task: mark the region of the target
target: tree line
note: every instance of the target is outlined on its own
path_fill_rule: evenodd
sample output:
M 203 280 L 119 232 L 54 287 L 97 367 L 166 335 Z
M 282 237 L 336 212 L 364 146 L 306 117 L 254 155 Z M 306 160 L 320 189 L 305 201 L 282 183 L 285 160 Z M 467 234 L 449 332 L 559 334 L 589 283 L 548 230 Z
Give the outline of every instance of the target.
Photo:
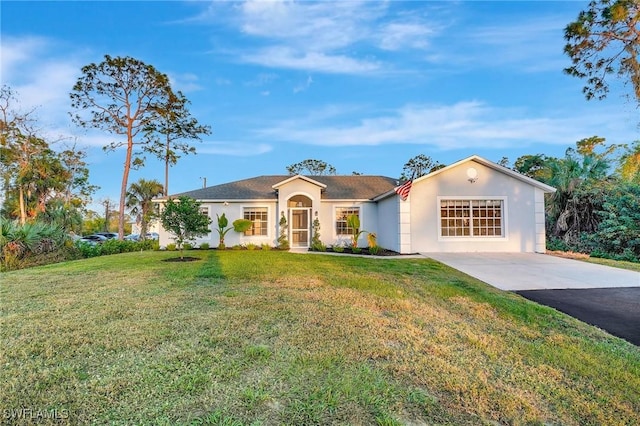
M 168 76 L 154 67 L 134 58 L 105 56 L 103 61 L 84 66 L 70 93 L 72 121 L 80 127 L 98 129 L 115 136 L 117 141 L 103 146 L 105 152 L 125 147 L 117 220 L 119 239 L 124 236 L 127 207 L 138 217 L 144 229 L 152 217 L 151 198 L 169 193 L 169 169 L 183 155 L 196 153 L 191 143 L 212 132 L 210 126 L 201 124 L 189 111 L 189 102 L 182 92 L 172 89 Z M 511 167 L 504 158 L 498 163 L 558 188 L 547 202 L 547 232 L 552 246 L 637 259 L 640 255 L 638 199 L 639 195 L 640 142 L 607 147 L 603 138 L 593 137 L 580 141 L 560 158 L 550 158 L 541 153 L 519 157 Z M 52 224 L 66 231 L 79 231 L 86 208 L 97 188 L 90 183 L 85 151 L 69 140 L 47 140 L 38 125 L 34 110 L 24 112 L 16 108 L 16 94 L 6 85 L 0 90 L 0 177 L 2 181 L 2 203 L 1 214 L 3 229 L 0 242 L 3 252 L 8 246 L 8 220 L 17 219 L 22 226 L 35 221 Z M 572 63 L 563 70 L 566 74 L 584 80 L 583 92 L 587 100 L 605 98 L 610 92 L 609 78 L 619 78 L 630 91 L 626 98 L 640 106 L 640 64 L 638 60 L 640 5 L 636 0 L 592 0 L 565 29 L 565 53 Z M 144 167 L 146 154 L 154 156 L 164 161 L 164 183 L 141 180 L 129 186 L 129 175 L 132 168 Z M 444 166 L 423 153 L 405 163 L 400 180 L 413 179 Z M 287 167 L 287 173 L 336 174 L 336 168 L 322 161 L 310 159 Z M 106 208 L 105 223 L 111 219 Z

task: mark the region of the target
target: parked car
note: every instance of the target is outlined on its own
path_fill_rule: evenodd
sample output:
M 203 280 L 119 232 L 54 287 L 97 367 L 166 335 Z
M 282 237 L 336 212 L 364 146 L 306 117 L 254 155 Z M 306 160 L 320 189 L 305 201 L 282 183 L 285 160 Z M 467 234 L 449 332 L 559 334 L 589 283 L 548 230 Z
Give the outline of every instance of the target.
M 100 244 L 108 240 L 108 238 L 103 235 L 95 234 L 94 234 L 82 237 L 79 241 L 90 244 L 94 245 L 96 244 Z
M 124 240 L 131 241 L 139 241 L 139 235 L 137 234 L 130 234 L 126 236 L 125 235 Z
M 116 239 L 118 238 L 118 234 L 117 233 L 107 232 L 98 232 L 94 234 L 97 235 L 101 235 L 107 238 L 108 239 Z
M 159 234 L 155 232 L 149 232 L 151 233 L 146 233 L 146 237 L 147 239 L 158 240 L 159 238 Z

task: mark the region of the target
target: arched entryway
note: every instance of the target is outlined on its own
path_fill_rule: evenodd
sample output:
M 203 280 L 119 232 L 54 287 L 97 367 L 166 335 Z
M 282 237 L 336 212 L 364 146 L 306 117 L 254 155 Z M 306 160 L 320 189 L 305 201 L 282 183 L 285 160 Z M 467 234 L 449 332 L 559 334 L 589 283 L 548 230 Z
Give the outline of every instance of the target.
M 287 202 L 290 228 L 289 226 L 289 238 L 292 248 L 308 248 L 310 244 L 311 226 L 311 222 L 312 200 L 308 197 L 304 195 L 294 195 Z

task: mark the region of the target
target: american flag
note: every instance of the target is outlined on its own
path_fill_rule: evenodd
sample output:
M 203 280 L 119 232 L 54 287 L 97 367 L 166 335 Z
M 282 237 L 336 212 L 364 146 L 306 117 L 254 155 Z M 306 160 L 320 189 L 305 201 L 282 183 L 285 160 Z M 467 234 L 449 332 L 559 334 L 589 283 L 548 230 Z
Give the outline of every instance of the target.
M 406 201 L 406 199 L 407 199 L 412 186 L 412 180 L 414 179 L 411 179 L 406 181 L 406 182 L 399 186 L 394 188 L 395 192 L 399 195 L 402 200 L 402 201 Z

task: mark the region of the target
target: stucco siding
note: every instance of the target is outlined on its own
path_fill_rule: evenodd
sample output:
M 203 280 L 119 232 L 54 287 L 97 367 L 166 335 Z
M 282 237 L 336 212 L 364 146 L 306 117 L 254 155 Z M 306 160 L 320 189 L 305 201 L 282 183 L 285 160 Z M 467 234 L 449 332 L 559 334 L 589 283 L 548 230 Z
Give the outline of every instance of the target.
M 358 208 L 360 212 L 360 220 L 361 230 L 378 234 L 378 208 L 376 204 L 368 201 L 348 200 L 323 200 L 319 213 L 321 241 L 327 246 L 342 245 L 349 245 L 352 237 L 348 235 L 338 235 L 336 228 L 336 208 Z M 358 241 L 359 246 L 363 247 L 367 247 L 367 236 L 365 232 Z
M 412 252 L 473 252 L 477 251 L 494 252 L 534 252 L 539 245 L 536 212 L 535 188 L 528 184 L 478 163 L 469 162 L 447 170 L 435 177 L 415 182 L 411 194 L 411 220 Z M 440 230 L 440 203 L 441 199 L 496 199 L 503 200 L 504 235 L 500 237 L 442 237 Z M 471 184 L 467 172 L 469 167 L 475 168 L 477 172 L 477 180 Z
M 237 203 L 233 202 L 225 204 L 224 202 L 202 202 L 201 207 L 208 207 L 208 214 L 212 222 L 210 228 L 211 232 L 206 236 L 195 239 L 195 245 L 198 246 L 203 243 L 207 243 L 213 248 L 217 247 L 219 243 L 219 235 L 217 231 L 217 215 L 222 216 L 223 212 L 228 220 L 228 227 L 232 227 L 233 221 L 244 217 L 244 209 L 254 207 L 263 207 L 267 208 L 267 212 L 268 222 L 267 227 L 268 231 L 266 236 L 246 236 L 231 229 L 225 236 L 225 246 L 230 247 L 236 245 L 253 243 L 258 245 L 267 244 L 275 247 L 277 238 L 277 211 L 275 201 L 263 201 L 253 201 Z M 159 238 L 160 247 L 166 247 L 166 245 L 174 242 L 171 234 L 160 227 Z
M 400 251 L 399 222 L 398 201 L 398 197 L 388 197 L 378 202 L 378 221 L 377 242 L 380 247 L 395 251 Z

